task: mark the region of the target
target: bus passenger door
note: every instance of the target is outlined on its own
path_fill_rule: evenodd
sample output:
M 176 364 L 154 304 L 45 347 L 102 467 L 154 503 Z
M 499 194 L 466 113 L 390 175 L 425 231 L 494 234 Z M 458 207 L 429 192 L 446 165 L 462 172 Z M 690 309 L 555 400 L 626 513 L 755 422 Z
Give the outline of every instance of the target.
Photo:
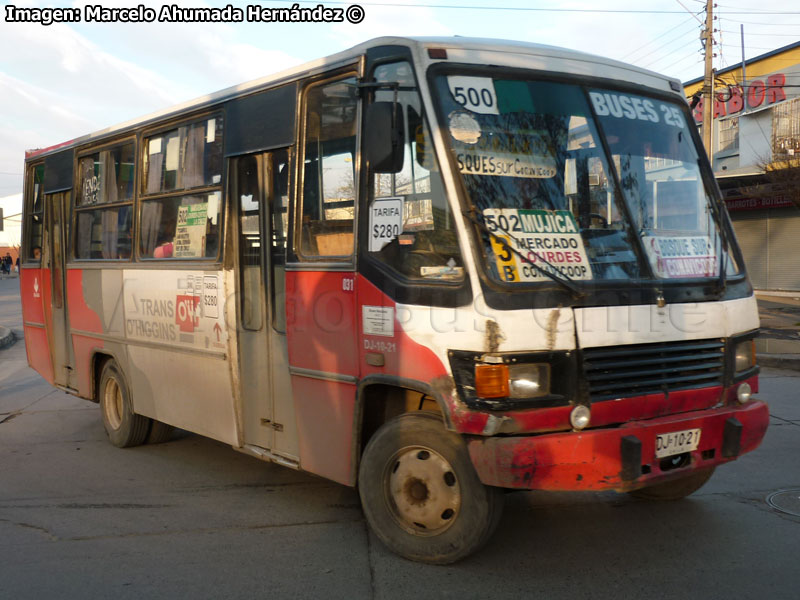
M 288 346 L 302 469 L 345 484 L 354 484 L 354 416 L 358 377 L 357 319 L 355 285 L 355 203 L 358 178 L 358 129 L 360 106 L 356 75 L 349 70 L 328 79 L 309 83 L 302 92 L 302 124 L 296 165 L 298 198 L 294 205 L 291 263 L 287 265 L 286 290 Z
M 241 156 L 233 159 L 229 172 L 232 176 L 232 197 L 237 204 L 239 246 L 239 342 L 241 394 L 243 406 L 245 443 L 267 449 L 293 462 L 298 460 L 297 438 L 288 363 L 284 295 L 286 236 L 288 221 L 288 151 L 281 150 Z
M 51 292 L 50 305 L 45 308 L 46 321 L 52 354 L 55 384 L 67 387 L 74 387 L 73 355 L 69 332 L 68 311 L 66 301 L 66 268 L 67 228 L 70 197 L 69 191 L 45 195 L 45 204 L 49 226 L 49 235 L 48 246 L 50 261 Z

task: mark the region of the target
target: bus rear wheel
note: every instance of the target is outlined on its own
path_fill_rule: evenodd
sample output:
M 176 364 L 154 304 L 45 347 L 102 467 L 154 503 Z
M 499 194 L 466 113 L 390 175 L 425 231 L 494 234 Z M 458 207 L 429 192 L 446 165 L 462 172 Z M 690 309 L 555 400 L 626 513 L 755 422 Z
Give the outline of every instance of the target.
M 496 528 L 502 514 L 503 494 L 501 490 L 483 485 L 473 469 L 463 438 L 443 428 L 440 415 L 422 412 L 404 414 L 384 424 L 370 440 L 364 452 L 359 471 L 359 491 L 365 516 L 375 534 L 393 552 L 408 559 L 433 564 L 448 564 L 464 558 L 484 545 Z
M 159 444 L 170 440 L 174 431 L 174 427 L 172 426 L 157 420 L 151 418 L 152 424 L 145 442 L 148 444 Z
M 136 446 L 142 444 L 148 436 L 151 424 L 149 418 L 134 413 L 125 379 L 113 358 L 104 365 L 100 379 L 99 398 L 104 427 L 111 443 L 120 448 Z
M 711 477 L 715 471 L 714 466 L 677 479 L 631 491 L 629 494 L 637 498 L 648 500 L 660 500 L 664 501 L 679 500 L 690 495 L 702 487 Z

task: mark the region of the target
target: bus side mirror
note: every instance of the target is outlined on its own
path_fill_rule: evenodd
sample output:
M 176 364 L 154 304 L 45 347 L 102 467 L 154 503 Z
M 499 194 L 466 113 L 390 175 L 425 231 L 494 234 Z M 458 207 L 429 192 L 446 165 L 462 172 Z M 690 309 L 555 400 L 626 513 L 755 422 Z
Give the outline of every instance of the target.
M 404 159 L 404 121 L 402 105 L 392 102 L 374 102 L 368 106 L 366 114 L 365 129 L 365 154 L 371 170 L 376 173 L 397 173 L 402 170 Z

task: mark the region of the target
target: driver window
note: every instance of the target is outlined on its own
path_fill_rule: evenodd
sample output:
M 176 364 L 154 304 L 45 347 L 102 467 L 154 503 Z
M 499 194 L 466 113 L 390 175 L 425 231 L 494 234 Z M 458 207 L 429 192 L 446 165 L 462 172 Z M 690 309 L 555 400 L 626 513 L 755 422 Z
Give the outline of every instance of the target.
M 304 149 L 302 176 L 302 218 L 300 238 L 300 254 L 304 257 L 349 257 L 353 254 L 355 204 L 357 175 L 355 171 L 356 155 L 356 132 L 358 105 L 356 81 L 354 77 L 310 86 L 305 95 L 305 114 Z
M 397 97 L 405 129 L 404 159 L 402 169 L 397 173 L 371 173 L 368 240 L 368 254 L 408 279 L 430 281 L 461 281 L 464 277 L 464 269 L 456 231 L 455 219 L 449 206 L 432 144 L 430 132 L 426 122 L 411 67 L 407 62 L 396 62 L 377 66 L 373 75 L 379 83 L 397 82 L 398 86 Z M 387 87 L 377 89 L 374 102 L 392 102 L 395 96 L 394 90 Z

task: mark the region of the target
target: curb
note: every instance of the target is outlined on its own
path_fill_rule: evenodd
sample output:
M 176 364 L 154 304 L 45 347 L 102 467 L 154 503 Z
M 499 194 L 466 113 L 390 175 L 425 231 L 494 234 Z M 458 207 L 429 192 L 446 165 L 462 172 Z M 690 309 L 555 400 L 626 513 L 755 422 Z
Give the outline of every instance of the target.
M 800 354 L 767 354 L 759 353 L 757 356 L 757 362 L 759 366 L 764 367 L 781 369 L 796 370 L 800 371 Z
M 4 349 L 12 345 L 16 341 L 16 337 L 13 331 L 5 327 L 0 326 L 0 349 Z

